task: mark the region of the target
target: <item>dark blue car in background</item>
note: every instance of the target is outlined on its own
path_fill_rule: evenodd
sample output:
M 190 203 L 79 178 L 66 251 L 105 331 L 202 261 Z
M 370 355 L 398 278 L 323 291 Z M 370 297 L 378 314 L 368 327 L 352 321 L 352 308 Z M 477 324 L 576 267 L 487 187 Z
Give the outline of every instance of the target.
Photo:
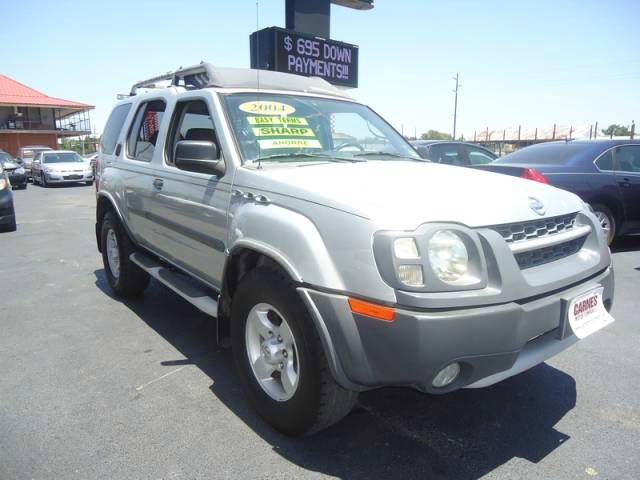
M 640 233 L 640 141 L 630 140 L 601 140 L 596 141 L 568 141 L 541 143 L 518 150 L 487 165 L 479 165 L 474 168 L 480 168 L 539 181 L 574 193 L 590 204 L 608 235 L 610 244 L 616 236 L 628 234 Z

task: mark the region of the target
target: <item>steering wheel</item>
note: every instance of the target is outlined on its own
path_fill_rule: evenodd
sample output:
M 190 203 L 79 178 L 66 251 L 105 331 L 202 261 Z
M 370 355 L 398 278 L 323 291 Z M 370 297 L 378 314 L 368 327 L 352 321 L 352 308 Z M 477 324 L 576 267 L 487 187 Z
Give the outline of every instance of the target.
M 363 146 L 359 144 L 355 143 L 347 142 L 335 147 L 335 151 L 340 151 L 347 147 L 353 147 L 357 148 L 360 152 L 364 152 L 365 150 Z

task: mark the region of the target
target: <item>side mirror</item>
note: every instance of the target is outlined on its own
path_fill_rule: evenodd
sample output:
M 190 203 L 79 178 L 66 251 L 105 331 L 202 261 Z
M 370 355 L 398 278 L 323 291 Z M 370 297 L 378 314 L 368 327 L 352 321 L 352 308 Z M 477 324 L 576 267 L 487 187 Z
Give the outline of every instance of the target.
M 183 170 L 214 175 L 221 176 L 225 173 L 225 167 L 224 163 L 219 157 L 218 149 L 215 143 L 210 141 L 190 140 L 184 140 L 177 142 L 175 149 L 174 162 L 176 167 Z

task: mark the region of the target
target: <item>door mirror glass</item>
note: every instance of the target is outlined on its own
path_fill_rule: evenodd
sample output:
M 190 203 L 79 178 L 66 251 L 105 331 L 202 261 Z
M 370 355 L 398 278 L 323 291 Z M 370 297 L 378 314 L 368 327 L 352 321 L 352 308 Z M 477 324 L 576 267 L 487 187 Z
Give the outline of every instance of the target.
M 183 140 L 176 143 L 174 159 L 175 166 L 180 169 L 200 173 L 211 174 L 220 176 L 223 175 L 225 170 L 223 161 L 219 158 L 217 146 L 215 142 L 202 140 Z

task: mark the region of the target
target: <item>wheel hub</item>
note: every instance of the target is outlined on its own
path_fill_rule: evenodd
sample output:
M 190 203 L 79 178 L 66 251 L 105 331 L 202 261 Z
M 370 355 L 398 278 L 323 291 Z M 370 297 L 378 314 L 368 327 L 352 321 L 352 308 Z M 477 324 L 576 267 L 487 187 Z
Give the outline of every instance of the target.
M 289 399 L 295 394 L 299 381 L 300 370 L 295 339 L 287 321 L 272 305 L 261 303 L 252 308 L 248 315 L 245 330 L 245 337 L 247 356 L 253 373 L 261 388 L 272 398 L 277 401 L 285 401 Z
M 262 356 L 267 363 L 271 365 L 279 365 L 284 359 L 283 351 L 284 346 L 283 342 L 278 340 L 277 338 L 272 338 L 265 340 L 262 344 Z

